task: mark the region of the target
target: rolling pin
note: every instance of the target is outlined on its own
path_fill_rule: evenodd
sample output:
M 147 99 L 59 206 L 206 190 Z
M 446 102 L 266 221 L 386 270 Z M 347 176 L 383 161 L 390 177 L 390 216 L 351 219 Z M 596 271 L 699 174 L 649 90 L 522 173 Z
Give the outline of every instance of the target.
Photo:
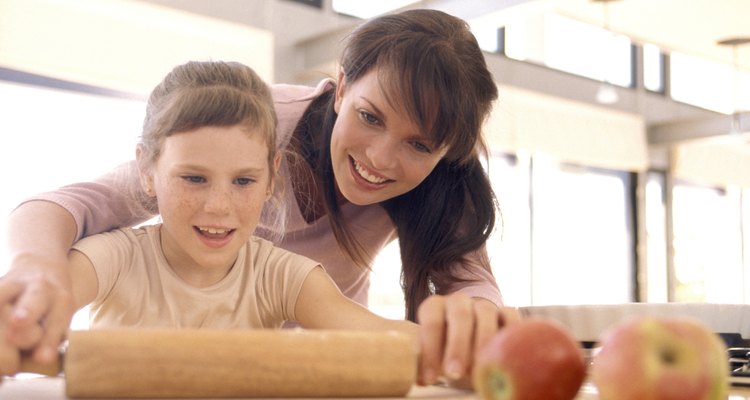
M 60 368 L 56 371 L 42 371 L 27 358 L 22 361 L 22 371 L 52 374 L 64 373 L 66 396 L 73 398 L 152 398 L 305 397 L 404 397 L 416 379 L 417 355 L 413 341 L 408 335 L 396 332 L 336 331 L 316 330 L 191 330 L 133 329 L 126 330 L 69 331 L 67 345 L 61 353 Z

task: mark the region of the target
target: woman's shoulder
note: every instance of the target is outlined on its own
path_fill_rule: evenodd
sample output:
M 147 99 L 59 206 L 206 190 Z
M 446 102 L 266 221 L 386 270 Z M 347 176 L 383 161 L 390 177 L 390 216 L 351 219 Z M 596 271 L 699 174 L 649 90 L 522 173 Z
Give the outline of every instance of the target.
M 316 87 L 299 85 L 281 84 L 270 85 L 278 120 L 277 135 L 277 147 L 282 148 L 286 147 L 294 130 L 305 111 L 312 101 L 326 91 L 332 89 L 334 84 L 332 79 L 327 78 L 319 82 Z
M 333 87 L 334 81 L 330 78 L 325 78 L 319 82 L 316 86 L 312 86 L 288 84 L 273 84 L 270 86 L 273 99 L 277 106 L 280 104 L 291 104 L 308 103 L 322 93 Z

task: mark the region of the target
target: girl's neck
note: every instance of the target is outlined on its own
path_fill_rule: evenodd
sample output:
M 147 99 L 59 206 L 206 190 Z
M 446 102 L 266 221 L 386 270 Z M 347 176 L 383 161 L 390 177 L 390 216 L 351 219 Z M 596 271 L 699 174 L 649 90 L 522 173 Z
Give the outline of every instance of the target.
M 224 268 L 210 268 L 199 264 L 192 259 L 178 246 L 174 246 L 165 241 L 165 237 L 162 224 L 159 227 L 159 239 L 160 249 L 168 266 L 180 280 L 192 287 L 201 288 L 209 287 L 219 282 L 227 276 L 233 267 L 236 260 Z

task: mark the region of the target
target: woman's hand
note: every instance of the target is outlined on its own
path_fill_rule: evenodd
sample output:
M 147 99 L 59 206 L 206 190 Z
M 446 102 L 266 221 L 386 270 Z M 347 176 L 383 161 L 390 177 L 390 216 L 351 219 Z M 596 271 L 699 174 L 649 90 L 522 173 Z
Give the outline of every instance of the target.
M 33 261 L 29 260 L 24 266 L 16 263 L 6 275 L 0 278 L 0 307 L 4 307 L 5 317 L 5 331 L 0 339 L 17 349 L 30 350 L 35 361 L 41 364 L 50 364 L 57 360 L 58 348 L 69 327 L 75 308 L 67 261 L 60 262 L 37 260 Z
M 420 305 L 417 315 L 417 321 L 420 326 L 420 361 L 418 383 L 422 385 L 435 384 L 442 375 L 457 386 L 470 387 L 471 370 L 475 354 L 499 329 L 521 318 L 515 308 L 499 308 L 488 300 L 477 298 L 472 298 L 460 293 L 454 293 L 449 295 L 435 295 L 428 298 Z

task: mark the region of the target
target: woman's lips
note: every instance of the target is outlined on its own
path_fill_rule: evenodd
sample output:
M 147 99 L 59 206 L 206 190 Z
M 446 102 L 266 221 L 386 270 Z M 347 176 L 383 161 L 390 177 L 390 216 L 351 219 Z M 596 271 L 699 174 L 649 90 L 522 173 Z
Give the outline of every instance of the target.
M 350 166 L 352 170 L 352 175 L 359 184 L 369 188 L 378 188 L 382 187 L 386 184 L 393 181 L 370 170 L 358 162 L 352 157 L 350 155 Z

